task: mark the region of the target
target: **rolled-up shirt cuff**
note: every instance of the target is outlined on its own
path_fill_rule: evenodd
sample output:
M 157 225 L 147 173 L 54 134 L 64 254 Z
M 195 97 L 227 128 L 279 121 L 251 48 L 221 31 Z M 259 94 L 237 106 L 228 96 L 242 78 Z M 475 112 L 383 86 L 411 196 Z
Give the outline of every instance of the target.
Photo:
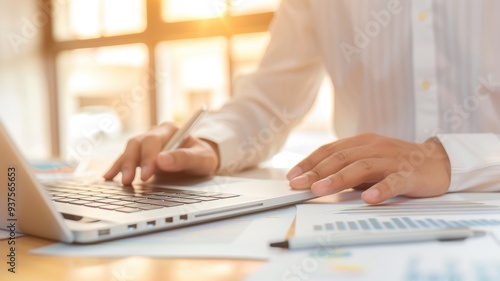
M 464 191 L 500 191 L 500 137 L 494 134 L 441 134 L 436 137 L 438 137 L 448 155 L 451 166 L 451 177 L 450 181 L 449 192 Z

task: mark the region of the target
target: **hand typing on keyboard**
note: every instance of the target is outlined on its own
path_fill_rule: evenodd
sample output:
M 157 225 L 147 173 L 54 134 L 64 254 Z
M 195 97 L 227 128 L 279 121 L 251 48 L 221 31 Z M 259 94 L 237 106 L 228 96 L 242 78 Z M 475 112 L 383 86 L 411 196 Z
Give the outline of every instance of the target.
M 162 151 L 164 146 L 179 128 L 171 122 L 167 122 L 153 128 L 147 132 L 137 136 L 129 140 L 125 150 L 108 171 L 102 176 L 107 180 L 111 180 L 121 172 L 122 174 L 122 184 L 126 185 L 130 185 L 135 177 L 136 171 L 136 167 L 141 167 L 141 180 L 146 181 L 156 173 L 181 172 L 191 175 L 198 175 L 203 176 L 212 174 L 217 170 L 219 163 L 219 155 L 217 145 L 212 142 L 189 136 L 178 149 L 171 151 Z
M 237 197 L 238 195 L 234 194 L 200 191 L 190 191 L 175 189 L 160 188 L 148 185 L 142 186 L 129 186 L 123 187 L 114 182 L 93 182 L 63 181 L 63 182 L 46 183 L 46 189 L 52 200 L 56 202 L 102 209 L 126 213 L 131 213 L 185 205 Z

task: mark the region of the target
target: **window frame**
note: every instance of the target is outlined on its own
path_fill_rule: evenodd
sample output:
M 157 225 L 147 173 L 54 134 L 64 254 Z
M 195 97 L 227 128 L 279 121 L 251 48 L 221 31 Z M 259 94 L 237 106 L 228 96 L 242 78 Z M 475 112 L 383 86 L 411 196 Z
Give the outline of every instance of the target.
M 54 40 L 52 14 L 44 31 L 44 47 L 43 51 L 46 64 L 46 76 L 49 96 L 50 118 L 50 131 L 51 155 L 55 158 L 61 157 L 61 137 L 59 123 L 58 94 L 58 82 L 56 60 L 60 52 L 86 48 L 93 48 L 140 43 L 146 44 L 148 51 L 148 62 L 147 69 L 156 70 L 156 59 L 155 50 L 158 44 L 167 41 L 202 38 L 206 37 L 225 36 L 229 45 L 226 54 L 226 59 L 229 66 L 229 89 L 232 89 L 233 81 L 233 60 L 231 56 L 231 38 L 235 35 L 267 31 L 275 12 L 268 12 L 234 16 L 229 13 L 217 18 L 172 22 L 165 21 L 162 16 L 162 0 L 144 0 L 146 4 L 146 28 L 141 32 L 122 35 L 61 41 Z M 150 116 L 148 117 L 150 126 L 157 124 L 157 88 L 152 86 L 149 90 Z M 43 0 L 45 8 L 51 5 L 51 0 Z M 152 83 L 156 84 L 156 77 L 153 77 Z M 229 6 L 231 0 L 227 0 Z

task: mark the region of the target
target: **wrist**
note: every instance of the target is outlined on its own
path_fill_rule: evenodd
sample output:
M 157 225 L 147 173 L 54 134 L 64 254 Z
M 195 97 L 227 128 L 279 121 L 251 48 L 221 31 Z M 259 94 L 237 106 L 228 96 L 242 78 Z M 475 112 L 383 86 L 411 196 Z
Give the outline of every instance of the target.
M 430 156 L 436 159 L 442 163 L 444 163 L 444 167 L 449 179 L 451 179 L 451 165 L 449 157 L 447 152 L 446 151 L 439 138 L 435 136 L 429 138 L 423 143 L 426 145 L 431 145 L 432 147 L 431 151 L 432 153 Z
M 200 140 L 207 144 L 211 148 L 213 152 L 217 163 L 216 164 L 216 170 L 218 170 L 220 165 L 220 156 L 218 144 L 210 140 L 206 139 L 200 138 Z

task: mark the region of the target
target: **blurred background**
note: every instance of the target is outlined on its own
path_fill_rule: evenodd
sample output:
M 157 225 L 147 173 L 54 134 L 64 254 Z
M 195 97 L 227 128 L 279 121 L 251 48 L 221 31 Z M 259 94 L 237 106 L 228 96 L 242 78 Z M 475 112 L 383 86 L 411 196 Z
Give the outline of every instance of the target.
M 172 120 L 181 123 L 203 102 L 215 110 L 231 97 L 233 85 L 238 78 L 256 68 L 269 40 L 268 27 L 282 0 L 16 0 L 0 0 L 0 41 L 0 117 L 23 152 L 31 159 L 62 158 L 71 161 L 79 161 L 91 155 L 97 148 L 106 145 L 121 151 L 126 139 L 166 120 Z M 314 134 L 322 135 L 330 129 L 332 101 L 330 83 L 326 79 L 313 109 L 292 137 L 306 139 Z

